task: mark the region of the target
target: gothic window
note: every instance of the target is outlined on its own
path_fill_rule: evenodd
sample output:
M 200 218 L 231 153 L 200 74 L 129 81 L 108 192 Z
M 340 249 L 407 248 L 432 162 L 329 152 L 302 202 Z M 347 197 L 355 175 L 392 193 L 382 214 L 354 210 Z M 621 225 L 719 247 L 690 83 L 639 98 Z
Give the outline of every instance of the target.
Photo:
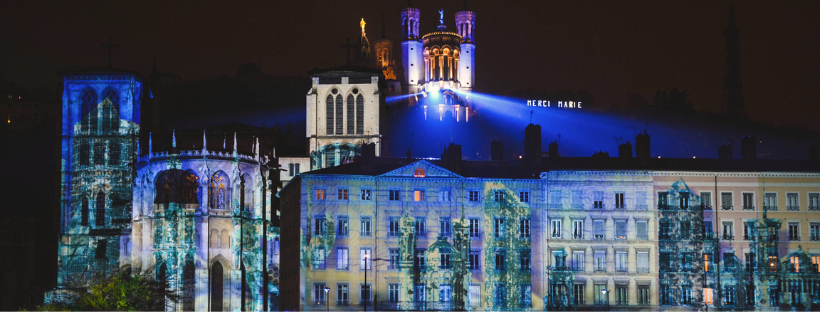
M 104 165 L 105 163 L 105 143 L 103 142 L 95 142 L 94 147 L 94 165 Z
M 229 180 L 227 174 L 221 171 L 219 171 L 212 176 L 210 185 L 209 190 L 209 203 L 211 209 L 225 209 L 229 208 L 229 191 L 228 186 Z
M 112 142 L 109 147 L 109 165 L 114 166 L 116 166 L 120 164 L 120 156 L 121 158 L 120 151 L 121 153 L 120 148 L 121 148 L 120 144 L 116 143 L 117 142 Z
M 100 227 L 105 225 L 105 195 L 102 191 L 98 191 L 96 198 L 95 217 L 95 222 L 96 226 Z
M 195 268 L 194 263 L 192 259 L 188 259 L 184 265 L 182 281 L 183 287 L 182 286 L 183 296 L 183 311 L 194 311 L 195 285 Z
M 333 116 L 334 107 L 333 105 L 334 101 L 333 96 L 329 95 L 328 95 L 326 99 L 326 135 L 330 135 L 334 134 L 334 114 Z
M 364 100 L 363 95 L 359 94 L 356 99 L 356 133 L 359 134 L 363 134 L 364 122 Z
M 354 97 L 351 93 L 351 95 L 349 95 L 348 94 L 346 106 L 347 104 L 347 134 L 354 134 L 354 112 L 355 108 L 354 105 Z
M 119 95 L 113 88 L 109 87 L 103 91 L 103 100 L 108 100 L 115 106 L 113 107 L 118 107 L 119 101 Z
M 252 179 L 248 173 L 242 175 L 242 203 L 242 207 L 244 211 L 251 212 L 254 205 L 253 183 Z
M 104 101 L 101 106 L 102 110 L 102 123 L 101 127 L 103 133 L 110 133 L 111 131 L 111 124 L 112 106 L 110 102 L 106 102 Z
M 92 88 L 87 88 L 82 91 L 80 98 L 80 105 L 81 130 L 83 132 L 89 131 L 90 128 L 93 129 L 92 132 L 96 132 L 96 115 L 95 106 L 97 98 L 97 94 Z M 92 118 L 95 123 L 92 123 Z
M 89 201 L 87 196 L 83 195 L 81 206 L 81 225 L 88 225 L 89 211 Z
M 79 159 L 80 165 L 84 165 L 85 166 L 89 165 L 90 155 L 90 146 L 88 142 L 82 142 L 80 145 L 79 155 Z
M 336 126 L 335 133 L 338 134 L 343 134 L 343 102 L 342 97 L 341 95 L 337 95 L 335 101 L 335 122 Z
M 170 169 L 160 173 L 155 183 L 156 196 L 154 202 L 156 204 L 165 204 L 167 208 L 170 203 L 189 204 L 194 204 L 198 203 L 197 197 L 198 177 L 191 172 L 177 169 Z

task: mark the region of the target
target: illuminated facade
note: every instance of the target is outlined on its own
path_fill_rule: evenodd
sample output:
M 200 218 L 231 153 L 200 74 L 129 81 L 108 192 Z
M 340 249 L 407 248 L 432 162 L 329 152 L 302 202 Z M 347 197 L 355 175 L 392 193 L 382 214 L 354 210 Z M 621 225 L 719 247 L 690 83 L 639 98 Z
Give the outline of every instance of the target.
M 380 79 L 381 71 L 362 68 L 340 68 L 311 73 L 312 85 L 306 96 L 306 135 L 309 141 L 310 161 L 310 169 L 304 167 L 303 171 L 336 166 L 351 158 L 362 154 L 362 148 L 368 148 L 368 144 L 372 144 L 376 157 L 381 154 L 382 144 L 381 120 L 384 100 L 383 83 Z
M 121 256 L 128 252 L 133 175 L 133 165 L 137 157 L 141 102 L 147 93 L 143 86 L 143 79 L 136 73 L 120 71 L 90 71 L 64 74 L 63 79 L 61 194 L 61 235 L 58 256 L 58 288 L 69 288 L 83 286 L 88 278 L 117 270 L 121 261 Z
M 127 265 L 136 270 L 154 272 L 158 278 L 168 280 L 173 290 L 179 293 L 182 299 L 178 304 L 168 306 L 168 310 L 263 310 L 266 298 L 275 304 L 278 282 L 278 227 L 269 227 L 270 209 L 267 158 L 259 156 L 257 140 L 253 155 L 238 154 L 235 142 L 233 152 L 202 150 L 177 150 L 175 137 L 171 151 L 153 152 L 149 136 L 146 155 L 139 156 L 140 120 L 143 102 L 151 96 L 140 75 L 128 71 L 104 70 L 65 73 L 63 96 L 61 194 L 61 231 L 58 254 L 58 284 L 56 289 L 48 292 L 46 302 L 61 301 L 84 289 L 94 278 L 114 272 Z
M 536 267 L 540 262 L 534 257 L 542 252 L 536 241 L 541 241 L 540 214 L 530 209 L 543 201 L 539 178 L 523 179 L 513 177 L 479 178 L 461 175 L 427 161 L 383 160 L 374 159 L 371 165 L 352 164 L 301 174 L 279 193 L 282 203 L 282 220 L 284 224 L 299 224 L 299 230 L 283 231 L 283 253 L 301 256 L 282 260 L 282 270 L 292 273 L 282 278 L 282 308 L 306 310 L 358 310 L 364 305 L 384 310 L 529 309 L 530 305 L 540 310 L 541 297 L 533 292 L 541 276 Z M 463 167 L 463 172 L 471 172 L 470 167 Z
M 181 301 L 168 310 L 193 311 L 263 310 L 265 298 L 275 302 L 278 282 L 278 228 L 268 226 L 266 220 L 270 221 L 270 193 L 267 164 L 268 160 L 258 154 L 258 140 L 252 156 L 237 153 L 235 138 L 233 152 L 202 150 L 175 150 L 149 153 L 139 158 L 136 167 L 137 178 L 134 184 L 133 216 L 131 238 L 133 245 L 131 253 L 123 255 L 135 270 L 155 272 L 159 278 L 166 278 L 173 289 L 181 295 Z M 203 147 L 207 145 L 203 134 Z
M 475 39 L 474 35 L 475 23 L 475 12 L 465 10 L 455 13 L 456 32 L 448 31 L 445 25 L 443 10 L 439 10 L 439 23 L 435 32 L 422 35 L 419 31 L 420 11 L 415 8 L 406 8 L 401 12 L 402 24 L 402 59 L 404 71 L 402 90 L 410 106 L 418 105 L 426 112 L 425 117 L 429 120 L 437 119 L 442 120 L 444 115 L 452 116 L 456 121 L 468 122 L 470 114 L 475 114 L 474 108 L 470 105 L 469 92 L 473 90 L 475 82 Z

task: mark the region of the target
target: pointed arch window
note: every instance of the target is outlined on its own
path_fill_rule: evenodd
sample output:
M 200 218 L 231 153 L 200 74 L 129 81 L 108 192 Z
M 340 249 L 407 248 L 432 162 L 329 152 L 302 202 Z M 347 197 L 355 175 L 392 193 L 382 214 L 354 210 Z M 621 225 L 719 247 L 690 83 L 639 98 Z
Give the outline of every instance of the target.
M 90 161 L 90 146 L 88 142 L 83 142 L 80 144 L 79 155 L 79 161 L 80 165 L 86 166 L 89 165 Z
M 224 172 L 220 171 L 212 176 L 210 185 L 209 190 L 209 198 L 210 196 L 209 204 L 211 209 L 228 209 L 230 196 L 228 187 L 229 181 L 228 176 Z
M 94 147 L 94 165 L 105 165 L 105 143 L 103 142 L 95 142 Z
M 96 113 L 95 106 L 97 98 L 97 94 L 94 90 L 90 88 L 85 88 L 82 92 L 80 96 L 80 109 L 81 127 L 81 131 L 84 132 L 90 131 L 95 132 L 96 130 Z
M 334 133 L 334 114 L 333 116 L 334 108 L 334 99 L 332 95 L 328 95 L 326 99 L 326 134 L 329 135 L 333 135 Z
M 116 166 L 120 164 L 120 160 L 121 156 L 120 154 L 121 150 L 120 151 L 121 146 L 120 144 L 116 142 L 112 142 L 109 147 L 109 165 L 114 166 Z
M 337 95 L 335 101 L 335 119 L 336 127 L 335 133 L 338 134 L 342 134 L 344 133 L 343 122 L 344 121 L 343 116 L 343 102 L 342 97 L 341 95 Z
M 359 94 L 356 99 L 356 133 L 359 134 L 363 134 L 364 126 L 364 100 L 363 95 Z
M 96 198 L 95 217 L 95 222 L 96 226 L 101 227 L 105 225 L 105 195 L 102 191 L 98 191 Z
M 346 102 L 347 110 L 347 135 L 354 134 L 354 109 L 355 111 L 354 102 L 354 97 L 351 93 L 347 98 L 347 104 Z M 354 88 L 354 92 L 358 91 Z
M 89 213 L 89 200 L 87 196 L 83 195 L 83 196 L 81 204 L 81 225 L 86 226 L 88 225 Z

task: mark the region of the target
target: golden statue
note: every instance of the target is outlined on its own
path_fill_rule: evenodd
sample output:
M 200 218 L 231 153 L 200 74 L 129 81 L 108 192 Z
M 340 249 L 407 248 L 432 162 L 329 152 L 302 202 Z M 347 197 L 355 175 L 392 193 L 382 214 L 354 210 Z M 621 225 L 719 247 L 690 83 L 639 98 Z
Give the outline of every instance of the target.
M 365 27 L 366 23 L 362 17 L 361 23 L 360 21 L 360 26 L 362 30 L 362 34 L 364 35 L 365 33 Z

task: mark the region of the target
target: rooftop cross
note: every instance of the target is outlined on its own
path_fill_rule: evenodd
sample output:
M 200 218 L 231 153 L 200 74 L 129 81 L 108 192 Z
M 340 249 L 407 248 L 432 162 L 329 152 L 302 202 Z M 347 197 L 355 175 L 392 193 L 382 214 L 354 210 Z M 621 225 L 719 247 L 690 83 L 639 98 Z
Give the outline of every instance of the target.
M 117 47 L 119 47 L 119 44 L 113 44 L 112 41 L 111 37 L 107 38 L 109 39 L 107 44 L 105 43 L 101 44 L 102 47 L 107 48 L 108 48 L 108 63 L 107 67 L 112 69 L 112 48 Z
M 360 26 L 362 30 L 362 36 L 365 36 L 365 27 L 366 23 L 362 17 L 360 24 Z
M 345 64 L 349 65 L 351 64 L 350 61 L 350 49 L 356 47 L 353 45 L 351 45 L 350 40 L 350 38 L 347 38 L 346 43 L 347 44 L 343 44 L 339 47 L 344 48 L 348 49 L 347 50 L 347 63 Z

